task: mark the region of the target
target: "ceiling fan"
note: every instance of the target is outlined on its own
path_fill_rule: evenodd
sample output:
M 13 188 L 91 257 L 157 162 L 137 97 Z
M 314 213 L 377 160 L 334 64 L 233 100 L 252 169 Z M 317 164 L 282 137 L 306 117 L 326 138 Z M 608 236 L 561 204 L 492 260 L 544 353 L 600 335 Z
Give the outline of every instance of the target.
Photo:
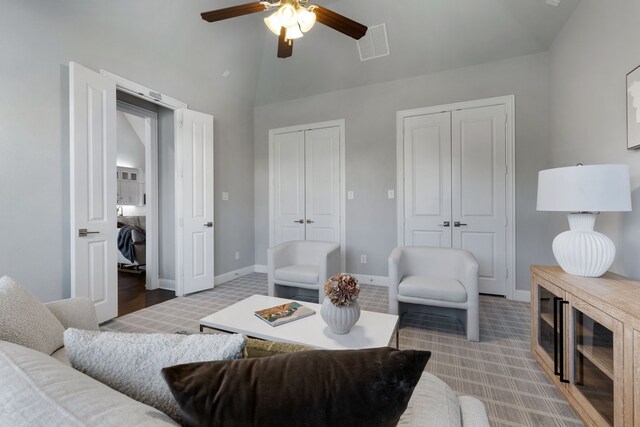
M 270 30 L 279 36 L 277 56 L 282 59 L 292 56 L 294 40 L 301 37 L 312 28 L 316 21 L 357 40 L 363 37 L 367 31 L 367 27 L 357 22 L 323 7 L 315 5 L 307 5 L 308 0 L 276 0 L 272 1 L 259 1 L 201 13 L 202 18 L 209 23 L 268 10 L 276 9 L 274 13 L 264 19 L 265 23 Z

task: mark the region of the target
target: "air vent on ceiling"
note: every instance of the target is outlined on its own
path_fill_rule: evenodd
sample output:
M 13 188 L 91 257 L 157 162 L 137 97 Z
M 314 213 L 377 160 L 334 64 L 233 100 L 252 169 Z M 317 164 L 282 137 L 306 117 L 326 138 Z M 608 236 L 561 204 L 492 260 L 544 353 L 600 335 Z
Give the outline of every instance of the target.
M 390 55 L 387 33 L 385 24 L 381 24 L 375 26 L 369 27 L 365 36 L 358 40 L 358 48 L 361 61 L 363 61 Z

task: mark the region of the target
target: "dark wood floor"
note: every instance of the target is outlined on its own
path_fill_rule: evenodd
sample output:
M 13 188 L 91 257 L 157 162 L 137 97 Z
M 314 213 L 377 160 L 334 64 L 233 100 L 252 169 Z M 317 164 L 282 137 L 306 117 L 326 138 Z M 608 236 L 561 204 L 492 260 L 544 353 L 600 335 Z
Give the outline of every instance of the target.
M 161 289 L 149 290 L 145 289 L 146 278 L 144 273 L 138 274 L 118 272 L 118 316 L 122 316 L 165 301 L 175 298 L 175 292 Z

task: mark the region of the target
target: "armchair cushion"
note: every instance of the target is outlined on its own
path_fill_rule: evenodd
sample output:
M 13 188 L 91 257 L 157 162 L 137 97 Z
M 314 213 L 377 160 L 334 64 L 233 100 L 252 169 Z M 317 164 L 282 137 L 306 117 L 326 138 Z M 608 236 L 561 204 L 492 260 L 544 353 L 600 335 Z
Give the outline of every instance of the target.
M 408 276 L 403 278 L 399 285 L 399 294 L 403 296 L 426 299 L 438 300 L 463 303 L 467 301 L 467 292 L 463 285 L 458 281 L 450 278 L 421 276 Z
M 303 265 L 292 265 L 284 267 L 276 269 L 274 275 L 276 280 L 312 284 L 318 284 L 319 270 L 317 266 Z
M 63 326 L 51 312 L 29 292 L 8 276 L 3 276 L 0 280 L 0 339 L 25 346 L 44 353 L 50 355 L 63 346 L 63 336 L 64 330 Z

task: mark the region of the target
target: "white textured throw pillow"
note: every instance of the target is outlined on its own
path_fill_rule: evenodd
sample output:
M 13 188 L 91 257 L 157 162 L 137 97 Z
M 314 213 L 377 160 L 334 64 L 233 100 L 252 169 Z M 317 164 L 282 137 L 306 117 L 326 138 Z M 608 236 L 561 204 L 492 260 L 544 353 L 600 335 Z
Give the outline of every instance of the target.
M 56 317 L 40 302 L 29 292 L 7 275 L 0 279 L 0 340 L 6 341 L 21 345 L 50 355 L 63 346 L 63 339 L 64 327 Z
M 140 402 L 153 406 L 180 422 L 177 405 L 169 389 L 161 375 L 162 368 L 180 364 L 202 361 L 242 359 L 246 339 L 241 335 L 211 334 L 189 335 L 165 334 L 148 334 L 87 331 L 69 328 L 64 334 L 65 349 L 73 367 Z

